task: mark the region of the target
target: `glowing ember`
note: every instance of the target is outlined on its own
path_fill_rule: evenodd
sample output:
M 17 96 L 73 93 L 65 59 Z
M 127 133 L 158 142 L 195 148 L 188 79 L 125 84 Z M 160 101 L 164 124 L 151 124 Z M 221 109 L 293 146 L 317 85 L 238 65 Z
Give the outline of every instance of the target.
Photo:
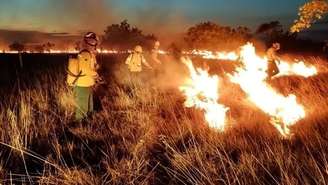
M 188 107 L 195 107 L 199 109 L 204 110 L 205 114 L 205 118 L 208 123 L 210 127 L 215 128 L 223 132 L 225 125 L 225 120 L 227 108 L 217 102 L 219 98 L 219 77 L 215 75 L 214 76 L 210 76 L 207 71 L 203 70 L 199 68 L 195 69 L 190 59 L 182 59 L 182 62 L 188 67 L 190 74 L 189 78 L 184 85 L 180 87 L 180 89 L 186 97 L 185 106 Z
M 280 72 L 279 73 L 276 77 L 280 76 L 295 75 L 306 77 L 308 77 L 313 76 L 318 74 L 318 72 L 315 66 L 306 66 L 304 62 L 302 61 L 298 61 L 295 63 L 290 63 L 283 61 L 281 61 L 277 64 Z
M 271 87 L 266 83 L 267 73 L 266 74 L 267 66 L 267 60 L 260 57 L 256 55 L 254 46 L 250 43 L 242 47 L 241 54 L 241 62 L 243 63 L 243 67 L 236 68 L 236 73 L 232 76 L 230 76 L 232 82 L 236 83 L 240 85 L 243 91 L 245 91 L 248 96 L 248 99 L 252 102 L 259 108 L 266 113 L 273 117 L 272 118 L 271 122 L 278 130 L 283 136 L 287 136 L 290 132 L 288 127 L 294 124 L 301 119 L 305 117 L 305 112 L 303 107 L 297 103 L 295 95 L 290 95 L 286 97 L 278 93 Z

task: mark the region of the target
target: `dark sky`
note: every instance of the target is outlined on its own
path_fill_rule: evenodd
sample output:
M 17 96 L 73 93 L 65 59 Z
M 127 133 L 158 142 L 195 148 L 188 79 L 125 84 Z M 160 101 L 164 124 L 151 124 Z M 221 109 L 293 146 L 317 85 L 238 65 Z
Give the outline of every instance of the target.
M 275 20 L 279 20 L 286 25 L 291 24 L 296 17 L 298 7 L 303 4 L 307 0 L 0 0 L 0 29 L 31 30 L 49 32 L 77 32 L 92 29 L 102 33 L 106 25 L 126 19 L 133 24 L 150 31 L 159 26 L 165 31 L 183 31 L 189 25 L 206 20 L 210 20 L 227 25 L 245 25 L 251 27 L 255 26 L 266 21 Z

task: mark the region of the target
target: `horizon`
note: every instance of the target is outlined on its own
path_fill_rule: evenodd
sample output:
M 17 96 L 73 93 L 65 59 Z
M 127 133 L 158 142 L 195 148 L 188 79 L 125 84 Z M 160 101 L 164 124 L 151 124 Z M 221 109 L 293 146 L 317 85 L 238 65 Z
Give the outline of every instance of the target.
M 230 2 L 207 0 L 201 2 L 197 1 L 188 1 L 160 0 L 155 2 L 148 0 L 135 1 L 133 0 L 120 1 L 116 0 L 73 0 L 68 2 L 63 0 L 53 0 L 43 1 L 33 0 L 29 1 L 21 0 L 6 0 L 0 3 L 0 14 L 2 19 L 0 22 L 0 42 L 2 45 L 16 41 L 20 41 L 28 43 L 34 42 L 34 38 L 43 37 L 39 40 L 62 40 L 65 36 L 69 41 L 85 32 L 92 31 L 102 35 L 108 25 L 117 24 L 124 20 L 128 20 L 131 25 L 137 27 L 147 34 L 154 34 L 161 40 L 175 39 L 179 35 L 184 33 L 190 27 L 201 22 L 210 21 L 221 25 L 233 27 L 241 26 L 245 26 L 249 28 L 253 31 L 261 24 L 272 21 L 279 21 L 286 30 L 294 21 L 297 17 L 297 10 L 306 0 L 290 0 L 287 4 L 284 0 L 272 1 L 251 0 L 246 2 L 242 0 L 234 0 Z
M 194 0 L 190 1 L 160 0 L 156 1 L 144 0 L 137 1 L 133 0 L 127 0 L 123 1 L 115 0 L 73 0 L 69 1 L 59 0 L 50 0 L 46 1 L 32 0 L 28 1 L 22 0 L 5 0 L 0 7 L 0 13 L 2 20 L 0 23 L 0 29 L 51 32 L 62 32 L 77 33 L 92 29 L 96 32 L 102 32 L 107 25 L 126 19 L 132 24 L 137 26 L 146 31 L 153 31 L 154 28 L 163 27 L 167 27 L 176 32 L 182 31 L 185 26 L 208 20 L 233 27 L 239 25 L 250 27 L 255 27 L 261 23 L 275 20 L 279 20 L 282 24 L 286 26 L 293 23 L 297 16 L 298 8 L 307 1 L 305 0 L 291 0 L 287 3 L 283 0 L 270 1 L 252 0 L 246 2 L 242 0 L 234 0 L 229 2 L 221 1 L 205 0 L 201 2 Z

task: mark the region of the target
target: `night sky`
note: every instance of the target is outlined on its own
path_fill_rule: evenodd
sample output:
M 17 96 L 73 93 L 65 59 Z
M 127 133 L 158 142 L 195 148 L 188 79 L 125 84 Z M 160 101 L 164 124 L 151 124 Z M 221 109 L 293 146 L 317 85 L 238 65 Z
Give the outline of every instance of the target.
M 244 25 L 254 29 L 255 27 L 264 22 L 275 20 L 279 20 L 286 26 L 292 23 L 297 16 L 297 9 L 307 0 L 1 0 L 0 5 L 0 29 L 19 30 L 32 30 L 46 32 L 64 32 L 75 33 L 87 30 L 94 30 L 101 33 L 107 25 L 126 19 L 133 24 L 149 32 L 168 32 L 172 33 L 185 31 L 187 27 L 198 22 L 208 20 L 214 21 L 221 24 L 234 26 L 239 25 Z

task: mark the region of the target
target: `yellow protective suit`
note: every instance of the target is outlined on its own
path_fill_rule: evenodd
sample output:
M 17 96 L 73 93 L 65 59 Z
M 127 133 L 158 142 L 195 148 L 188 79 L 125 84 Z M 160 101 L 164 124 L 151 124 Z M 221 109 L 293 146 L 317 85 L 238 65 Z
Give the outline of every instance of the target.
M 141 72 L 142 70 L 142 64 L 144 64 L 148 66 L 150 65 L 146 62 L 146 61 L 142 54 L 138 53 L 133 52 L 135 53 L 131 53 L 126 60 L 125 63 L 126 64 L 128 65 L 128 69 L 132 72 Z
M 83 52 L 79 54 L 77 58 L 70 58 L 68 64 L 68 69 L 67 82 L 70 86 L 89 87 L 95 85 L 95 82 L 98 76 L 97 71 L 97 65 L 95 56 L 91 54 L 88 52 Z
M 76 104 L 75 115 L 75 121 L 80 121 L 87 117 L 87 115 L 93 113 L 93 99 L 92 86 L 94 86 L 98 75 L 96 71 L 97 69 L 96 59 L 94 55 L 87 51 L 82 51 L 77 58 L 70 58 L 68 63 L 67 78 L 67 84 L 73 87 L 74 96 Z

